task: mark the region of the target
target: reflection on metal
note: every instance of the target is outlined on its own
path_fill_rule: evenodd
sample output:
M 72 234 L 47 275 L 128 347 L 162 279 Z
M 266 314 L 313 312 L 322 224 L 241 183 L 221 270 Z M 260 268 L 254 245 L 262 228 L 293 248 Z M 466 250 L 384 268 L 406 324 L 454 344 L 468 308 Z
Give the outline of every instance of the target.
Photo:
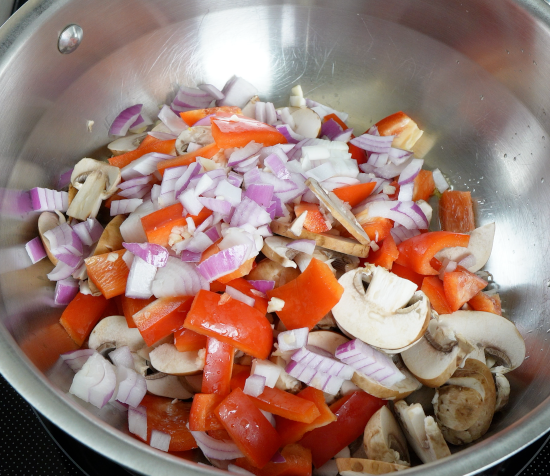
M 66 27 L 61 33 L 59 37 L 58 44 L 58 48 L 61 54 L 67 54 L 71 53 L 77 49 L 81 42 L 83 37 L 83 30 L 79 25 L 73 24 Z

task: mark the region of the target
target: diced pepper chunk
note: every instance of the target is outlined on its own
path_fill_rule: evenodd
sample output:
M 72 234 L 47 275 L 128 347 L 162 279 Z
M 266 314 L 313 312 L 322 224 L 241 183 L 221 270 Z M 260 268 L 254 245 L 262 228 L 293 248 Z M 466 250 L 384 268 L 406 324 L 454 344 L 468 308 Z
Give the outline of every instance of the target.
M 216 409 L 226 396 L 213 394 L 198 393 L 194 395 L 189 418 L 189 429 L 192 431 L 204 431 L 221 430 L 224 428 L 217 416 L 215 412 Z
M 489 295 L 483 292 L 480 292 L 467 302 L 474 310 L 479 311 L 483 311 L 493 313 L 498 315 L 502 315 L 502 310 L 500 296 L 496 294 Z
M 423 200 L 428 201 L 430 197 L 434 192 L 435 188 L 435 183 L 433 177 L 433 173 L 430 171 L 422 169 L 414 180 L 413 201 Z
M 363 434 L 366 425 L 374 413 L 386 403 L 382 400 L 359 390 L 335 402 L 329 409 L 336 415 L 337 420 L 327 425 L 309 432 L 298 442 L 303 446 L 311 450 L 314 467 L 319 468 L 340 451 Z
M 224 276 L 218 277 L 217 281 L 223 284 L 226 284 L 232 281 L 242 277 L 248 275 L 252 269 L 256 266 L 255 262 L 255 258 L 253 257 L 244 262 L 238 269 Z
M 344 201 L 349 203 L 352 208 L 358 205 L 370 195 L 378 183 L 374 182 L 369 182 L 367 183 L 362 183 L 356 184 L 334 189 L 333 192 L 337 197 Z
M 405 267 L 394 262 L 392 267 L 391 272 L 404 279 L 406 279 L 416 284 L 418 289 L 421 288 L 424 276 L 417 273 L 409 268 Z
M 236 114 L 234 115 L 242 114 L 241 108 L 234 106 L 220 106 L 222 107 L 217 107 L 202 109 L 198 109 L 179 113 L 181 118 L 187 125 L 192 126 L 201 119 L 213 114 L 221 113 L 227 113 L 231 115 Z
M 211 158 L 219 152 L 220 148 L 214 143 L 205 146 L 192 152 L 188 152 L 180 156 L 165 160 L 161 161 L 157 164 L 157 169 L 163 176 L 165 169 L 173 167 L 190 165 L 192 163 L 196 162 L 197 157 Z
M 281 456 L 285 459 L 285 463 L 280 463 L 268 462 L 261 470 L 250 464 L 245 458 L 238 458 L 234 464 L 252 473 L 257 476 L 312 476 L 312 462 L 311 451 L 298 444 L 292 444 L 284 447 L 281 451 Z
M 445 190 L 441 196 L 439 203 L 439 217 L 442 230 L 458 233 L 467 233 L 475 229 L 473 204 L 470 192 Z
M 399 252 L 396 245 L 394 240 L 391 234 L 383 240 L 379 250 L 370 252 L 367 258 L 368 262 L 385 268 L 391 271 L 394 261 L 399 257 Z
M 390 234 L 392 227 L 393 229 L 394 222 L 389 219 L 381 217 L 370 218 L 368 221 L 359 221 L 363 229 L 367 234 L 371 240 L 371 241 L 380 242 L 387 238 Z M 360 218 L 358 215 L 358 219 Z
M 228 344 L 222 342 L 212 337 L 208 337 L 207 342 L 205 364 L 203 372 L 202 389 L 202 393 L 212 394 L 216 394 L 221 396 L 225 396 L 229 394 L 231 390 L 230 385 L 234 356 L 234 347 Z
M 295 279 L 282 286 L 272 290 L 267 293 L 269 299 L 275 297 L 285 301 L 284 308 L 276 313 L 289 330 L 305 327 L 312 329 L 338 302 L 343 293 L 343 288 L 338 282 L 330 269 L 325 263 L 313 258 L 307 268 Z
M 156 152 L 164 154 L 171 154 L 174 150 L 176 139 L 161 141 L 159 140 L 155 141 L 151 141 L 142 147 L 138 147 L 138 149 L 110 158 L 109 161 L 110 165 L 116 166 L 120 168 L 123 168 L 144 155 L 152 152 Z
M 456 311 L 478 294 L 482 289 L 486 287 L 488 283 L 474 274 L 459 266 L 456 271 L 445 273 L 443 281 L 443 285 L 446 297 L 452 312 Z
M 74 342 L 80 347 L 86 340 L 97 323 L 101 319 L 102 315 L 108 304 L 107 299 L 103 296 L 96 296 L 79 293 L 73 299 L 65 309 L 61 315 L 60 322 Z
M 126 319 L 127 324 L 129 328 L 135 328 L 137 327 L 133 319 L 134 314 L 135 314 L 145 307 L 154 302 L 156 298 L 152 297 L 148 299 L 136 299 L 128 297 L 124 295 L 120 295 L 122 306 L 123 313 Z
M 150 346 L 159 340 L 169 335 L 182 327 L 188 312 L 191 307 L 194 297 L 180 296 L 178 297 L 168 297 L 157 299 L 134 315 L 133 319 L 136 325 L 147 345 Z
M 225 292 L 225 287 L 226 285 L 234 288 L 252 298 L 255 299 L 254 307 L 264 315 L 267 313 L 268 300 L 260 295 L 254 293 L 253 291 L 257 292 L 255 288 L 246 279 L 242 278 L 238 278 L 231 281 L 227 282 L 227 284 L 219 283 L 220 286 L 223 286 L 222 292 Z M 211 290 L 215 291 L 212 287 L 213 282 L 211 285 Z
M 212 118 L 212 134 L 218 147 L 225 149 L 235 147 L 243 147 L 252 141 L 263 144 L 264 147 L 271 146 L 277 144 L 283 144 L 287 143 L 285 137 L 274 127 L 258 121 L 241 116 L 236 122 L 229 117 L 221 117 L 217 116 Z
M 187 428 L 187 424 L 189 420 L 190 407 L 189 403 L 158 396 L 147 394 L 143 399 L 140 404 L 147 409 L 147 442 L 150 443 L 151 434 L 152 430 L 157 430 L 169 434 L 171 438 L 169 446 L 169 451 L 186 451 L 198 447 L 191 433 Z
M 129 273 L 129 269 L 122 257 L 126 251 L 125 249 L 90 257 L 85 259 L 88 277 L 96 286 L 105 298 L 109 299 L 125 293 L 126 288 L 126 284 Z
M 184 327 L 204 335 L 215 338 L 261 360 L 267 358 L 271 351 L 273 340 L 271 325 L 265 316 L 256 309 L 232 298 L 220 305 L 220 295 L 209 291 L 201 290 L 196 296 L 185 321 Z
M 174 332 L 174 344 L 177 350 L 181 352 L 185 352 L 198 350 L 206 348 L 207 340 L 207 336 L 199 334 L 191 330 L 184 328 L 182 328 Z
M 307 211 L 307 215 L 303 226 L 305 229 L 314 233 L 322 233 L 328 231 L 330 228 L 327 223 L 317 204 L 302 201 L 293 208 L 297 217 L 298 217 Z
M 267 464 L 280 447 L 280 437 L 275 429 L 247 395 L 238 387 L 230 395 L 226 397 L 216 410 L 217 416 L 235 443 L 250 463 L 256 467 L 261 468 Z
M 433 309 L 439 314 L 449 314 L 452 312 L 451 307 L 446 298 L 443 283 L 437 276 L 428 276 L 423 279 L 421 290 L 428 298 Z

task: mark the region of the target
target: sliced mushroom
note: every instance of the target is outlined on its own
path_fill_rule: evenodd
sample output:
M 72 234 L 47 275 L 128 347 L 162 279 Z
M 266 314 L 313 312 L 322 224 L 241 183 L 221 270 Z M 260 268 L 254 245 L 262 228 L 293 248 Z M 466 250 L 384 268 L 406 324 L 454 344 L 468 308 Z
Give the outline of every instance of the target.
M 330 311 L 315 325 L 314 329 L 326 330 L 335 329 L 337 328 L 337 324 L 331 311 Z
M 122 244 L 124 240 L 123 239 L 120 231 L 120 227 L 125 219 L 125 215 L 117 215 L 107 224 L 97 244 L 93 254 L 94 256 L 102 254 L 120 250 L 123 248 Z
M 495 223 L 491 223 L 478 228 L 469 233 L 471 238 L 467 247 L 457 247 L 445 248 L 437 253 L 435 257 L 441 261 L 446 258 L 457 262 L 464 258 L 470 254 L 475 257 L 475 264 L 467 268 L 470 272 L 475 272 L 481 269 L 487 262 L 491 254 L 494 239 L 495 229 Z
M 161 372 L 172 375 L 190 375 L 200 373 L 204 367 L 204 349 L 199 351 L 179 352 L 173 344 L 165 343 L 152 350 L 149 355 L 152 367 Z
M 431 320 L 424 336 L 434 348 L 441 352 L 451 352 L 452 350 L 458 343 L 456 336 L 453 330 L 447 326 L 441 324 L 437 318 Z
M 201 372 L 199 374 L 180 377 L 184 385 L 191 391 L 195 393 L 200 393 L 202 389 L 202 384 L 203 376 Z
M 356 371 L 353 376 L 351 381 L 358 387 L 363 390 L 372 395 L 382 399 L 392 400 L 405 398 L 422 387 L 422 384 L 406 369 L 402 363 L 396 363 L 397 366 L 401 372 L 405 375 L 405 379 L 401 380 L 390 387 L 386 386 L 364 374 L 362 372 Z
M 437 422 L 446 440 L 454 445 L 462 445 L 474 441 L 484 435 L 488 430 L 496 408 L 496 392 L 492 374 L 485 364 L 474 359 L 467 359 L 464 368 L 457 370 L 445 385 L 436 390 L 433 401 L 434 409 Z
M 119 316 L 115 315 L 104 318 L 95 326 L 88 339 L 88 347 L 91 349 L 97 349 L 109 342 L 113 348 L 128 346 L 131 352 L 135 352 L 146 347 L 146 344 L 137 328 L 128 328 L 126 320 L 124 316 Z
M 408 449 L 407 442 L 403 433 L 391 411 L 386 406 L 382 406 L 370 419 L 364 431 L 363 443 L 368 459 L 407 466 L 410 466 L 410 459 Z
M 326 233 L 314 233 L 303 229 L 299 236 L 296 235 L 290 231 L 290 224 L 275 220 L 271 222 L 270 227 L 273 233 L 293 239 L 309 239 L 314 240 L 317 246 L 353 256 L 362 257 L 367 257 L 370 249 L 370 244 L 362 244 L 353 239 L 343 237 Z
M 479 311 L 457 311 L 451 314 L 439 316 L 439 321 L 453 330 L 457 336 L 461 336 L 476 348 L 481 350 L 488 354 L 498 358 L 498 366 L 493 370 L 504 374 L 515 369 L 524 361 L 526 349 L 524 340 L 514 324 L 504 317 L 491 313 Z M 477 358 L 485 363 L 485 358 Z
M 135 150 L 140 144 L 143 140 L 146 137 L 147 133 L 139 133 L 119 138 L 107 145 L 107 146 L 113 155 L 116 156 Z
M 71 184 L 79 191 L 71 203 L 67 211 L 68 216 L 81 220 L 85 220 L 90 217 L 95 217 L 99 211 L 102 201 L 114 194 L 121 179 L 120 168 L 89 158 L 84 158 L 77 163 L 73 170 L 71 177 Z
M 315 179 L 311 178 L 306 181 L 306 184 L 320 201 L 330 212 L 335 219 L 345 227 L 354 238 L 360 243 L 366 245 L 370 245 L 370 239 L 364 230 L 359 224 L 353 214 L 344 206 L 342 201 L 332 192 L 326 193 Z
M 295 268 L 297 267 L 296 263 L 292 260 L 298 252 L 297 251 L 287 247 L 287 245 L 293 240 L 277 236 L 271 236 L 264 239 L 264 244 L 261 252 L 268 258 L 285 267 Z
M 170 375 L 162 374 L 161 378 L 150 379 L 146 379 L 147 389 L 148 392 L 158 396 L 162 396 L 174 399 L 175 398 L 182 400 L 192 398 L 193 394 L 191 393 L 183 386 L 179 377 L 175 375 Z
M 363 474 L 378 475 L 405 470 L 409 467 L 401 465 L 367 459 L 351 458 L 337 458 L 336 460 L 338 471 L 341 476 L 352 476 L 358 474 Z
M 441 347 L 434 347 L 426 335 L 413 346 L 400 354 L 404 363 L 411 373 L 423 384 L 429 387 L 435 388 L 444 384 L 464 361 L 467 356 L 475 350 L 475 347 L 458 335 L 457 340 L 457 344 L 447 352 L 439 350 Z
M 278 263 L 270 259 L 264 259 L 258 263 L 258 265 L 248 274 L 247 279 L 252 280 L 260 280 L 275 281 L 275 287 L 279 287 L 296 278 L 300 275 L 300 271 L 298 269 L 285 267 Z
M 211 131 L 211 126 L 197 126 L 195 127 L 191 127 L 181 133 L 178 137 L 175 144 L 177 154 L 182 155 L 186 152 L 188 145 L 192 142 L 204 146 L 210 144 L 214 142 Z
M 308 138 L 317 138 L 319 135 L 321 127 L 321 119 L 315 111 L 306 107 L 296 108 L 291 114 L 291 115 L 295 122 L 294 131 L 298 134 Z
M 424 411 L 421 405 L 417 403 L 409 406 L 403 399 L 394 404 L 394 408 L 401 424 L 408 442 L 423 463 L 432 462 L 450 455 L 451 454 L 447 444 L 442 434 L 433 417 L 425 415 Z
M 500 373 L 494 374 L 496 393 L 496 401 L 495 412 L 500 411 L 507 404 L 509 400 L 510 390 L 510 385 L 508 379 L 504 375 Z
M 173 334 L 171 334 L 163 338 L 156 342 L 152 345 L 148 347 L 146 346 L 142 348 L 137 351 L 138 355 L 147 361 L 151 361 L 150 353 L 156 348 L 164 344 L 169 343 L 173 344 L 174 340 Z
M 364 268 L 355 269 L 343 275 L 338 282 L 344 287 L 344 293 L 332 310 L 334 316 L 340 328 L 355 337 L 375 347 L 382 349 L 400 349 L 420 339 L 428 326 L 430 318 L 429 301 L 421 291 L 415 293 L 416 285 L 410 281 L 399 277 L 382 268 L 368 263 Z M 367 290 L 364 289 L 363 281 L 369 282 Z
M 39 235 L 43 244 L 48 257 L 52 263 L 52 264 L 57 265 L 58 261 L 56 257 L 51 253 L 49 240 L 45 236 L 44 238 L 44 233 L 58 226 L 66 221 L 63 215 L 51 212 L 42 212 L 38 220 L 38 229 Z
M 309 333 L 308 338 L 307 345 L 319 348 L 334 355 L 338 347 L 343 344 L 350 340 L 338 333 L 330 331 L 323 330 L 321 331 L 314 331 Z

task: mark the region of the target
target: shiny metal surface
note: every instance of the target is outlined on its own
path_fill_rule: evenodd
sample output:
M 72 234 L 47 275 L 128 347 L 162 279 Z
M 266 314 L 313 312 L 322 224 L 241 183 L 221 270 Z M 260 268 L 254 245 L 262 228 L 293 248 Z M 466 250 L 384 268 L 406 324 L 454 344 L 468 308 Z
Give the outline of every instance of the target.
M 30 267 L 23 245 L 36 234 L 36 217 L 18 215 L 12 208 L 15 191 L 40 186 L 56 187 L 58 175 L 83 156 L 105 157 L 108 126 L 121 109 L 140 101 L 151 114 L 182 84 L 212 83 L 219 87 L 234 73 L 257 85 L 264 99 L 280 104 L 286 101 L 290 87 L 300 82 L 307 96 L 351 114 L 351 125 L 362 131 L 381 117 L 401 109 L 413 116 L 425 131 L 425 162 L 444 171 L 457 189 L 470 190 L 477 204 L 478 224 L 497 221 L 495 248 L 488 266 L 500 290 L 506 315 L 516 322 L 527 343 L 528 358 L 522 367 L 511 374 L 512 394 L 510 406 L 497 418 L 484 440 L 441 462 L 409 470 L 402 474 L 431 476 L 473 474 L 519 450 L 550 428 L 549 334 L 550 270 L 549 253 L 550 145 L 550 7 L 542 0 L 323 0 L 319 1 L 233 0 L 125 0 L 32 0 L 0 29 L 0 105 L 5 123 L 0 130 L 2 209 L 0 220 L 0 287 L 2 298 L 0 334 L 0 370 L 18 391 L 52 421 L 89 446 L 132 469 L 147 474 L 212 474 L 218 471 L 154 451 L 120 431 L 125 422 L 107 409 L 99 413 L 67 397 L 67 377 L 51 369 L 45 356 L 55 350 L 55 342 L 44 338 L 46 328 L 57 321 L 61 311 L 52 307 L 53 287 L 44 276 L 49 269 L 44 261 Z M 86 41 L 71 55 L 59 55 L 56 41 L 64 27 L 75 22 L 86 32 Z M 87 129 L 87 120 L 96 122 L 91 133 Z
M 63 54 L 69 54 L 73 52 L 77 49 L 81 42 L 83 37 L 83 32 L 82 28 L 78 25 L 73 24 L 68 26 L 63 30 L 59 36 L 58 45 L 58 50 Z

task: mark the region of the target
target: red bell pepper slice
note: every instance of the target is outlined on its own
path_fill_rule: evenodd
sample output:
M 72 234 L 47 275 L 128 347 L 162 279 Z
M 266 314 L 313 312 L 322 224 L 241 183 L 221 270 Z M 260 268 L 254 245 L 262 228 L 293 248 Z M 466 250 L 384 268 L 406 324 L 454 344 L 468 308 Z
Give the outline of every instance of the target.
M 320 413 L 319 417 L 310 423 L 306 423 L 289 420 L 279 416 L 275 416 L 277 430 L 281 438 L 283 445 L 294 443 L 298 441 L 308 432 L 317 428 L 323 427 L 336 420 L 336 416 L 332 412 L 326 403 L 323 392 L 312 387 L 307 387 L 296 395 L 296 396 L 310 401 L 315 404 Z
M 377 251 L 370 252 L 368 258 L 367 256 L 367 261 L 375 265 L 383 267 L 391 271 L 394 261 L 399 257 L 399 252 L 396 245 L 394 239 L 390 233 L 383 241 L 380 247 Z
M 237 121 L 233 120 L 228 116 L 224 117 L 216 116 L 211 118 L 212 130 L 213 137 L 218 147 L 225 149 L 235 147 L 243 147 L 252 141 L 263 144 L 265 147 L 277 144 L 287 144 L 286 138 L 274 127 L 266 124 L 240 115 Z
M 171 435 L 169 447 L 169 451 L 186 451 L 198 447 L 192 435 L 186 426 L 189 420 L 190 404 L 186 402 L 176 401 L 172 399 L 148 394 L 143 399 L 140 404 L 147 409 L 147 441 L 149 444 L 152 430 L 157 430 Z
M 313 464 L 317 469 L 357 438 L 363 434 L 366 425 L 374 413 L 386 403 L 384 401 L 362 391 L 356 391 L 334 403 L 329 409 L 337 416 L 337 420 L 327 425 L 309 432 L 298 443 L 312 451 Z
M 437 276 L 426 276 L 422 283 L 421 290 L 428 298 L 433 309 L 439 314 L 449 314 L 452 312 L 451 307 L 447 300 L 443 286 L 443 282 Z
M 238 115 L 242 114 L 241 108 L 234 106 L 220 106 L 222 107 L 217 107 L 180 112 L 179 115 L 188 126 L 192 126 L 201 119 L 202 119 L 213 114 L 222 113 L 226 113 L 230 115 Z
M 182 203 L 177 203 L 163 208 L 141 218 L 141 222 L 146 235 L 148 242 L 157 244 L 168 247 L 169 236 L 173 228 L 177 226 L 187 226 L 186 218 L 191 217 L 197 227 L 206 220 L 212 213 L 210 209 L 203 208 L 197 216 L 187 215 L 183 215 L 184 209 Z
M 228 344 L 222 342 L 212 337 L 208 337 L 207 342 L 205 364 L 203 372 L 202 389 L 202 393 L 215 394 L 225 396 L 231 392 L 230 385 L 234 356 L 234 347 Z
M 257 310 L 235 299 L 231 299 L 219 306 L 220 295 L 209 291 L 201 290 L 195 298 L 185 321 L 184 327 L 206 336 L 213 337 L 257 358 L 264 359 L 268 357 L 272 349 L 273 339 L 271 325 L 265 316 Z
M 191 330 L 184 328 L 182 328 L 174 332 L 174 344 L 177 350 L 181 352 L 193 351 L 202 349 L 206 347 L 208 338 L 204 335 L 199 334 Z
M 271 388 L 266 386 L 262 394 L 257 397 L 250 397 L 256 406 L 260 409 L 293 421 L 309 424 L 320 416 L 320 412 L 316 405 L 312 400 L 303 398 L 275 388 Z M 243 390 L 248 375 L 243 372 L 231 380 L 231 389 L 239 388 Z
M 312 462 L 311 451 L 298 444 L 292 444 L 284 447 L 281 451 L 281 456 L 285 459 L 285 463 L 279 463 L 269 462 L 261 469 L 254 467 L 244 458 L 238 458 L 235 462 L 236 465 L 252 473 L 257 476 L 312 476 Z
M 393 228 L 394 222 L 389 219 L 381 217 L 377 217 L 370 219 L 366 222 L 360 222 L 362 227 L 372 241 L 374 241 L 378 243 L 390 236 L 391 229 Z
M 338 302 L 343 292 L 343 288 L 338 282 L 326 264 L 313 258 L 307 268 L 295 279 L 283 285 L 268 292 L 268 298 L 276 297 L 283 300 L 285 304 L 282 310 L 276 312 L 288 330 L 306 327 L 312 329 Z
M 443 281 L 443 286 L 447 300 L 450 306 L 452 312 L 453 312 L 459 309 L 486 287 L 488 283 L 474 274 L 459 266 L 456 271 L 445 273 Z
M 500 296 L 497 294 L 489 295 L 483 292 L 480 292 L 467 302 L 473 309 L 477 311 L 481 311 L 493 313 L 498 315 L 502 315 L 502 310 Z
M 166 168 L 189 165 L 192 163 L 196 162 L 197 157 L 211 158 L 219 152 L 220 148 L 214 143 L 205 146 L 192 152 L 188 152 L 180 156 L 165 160 L 159 162 L 157 166 L 158 171 L 163 175 Z
M 219 282 L 215 281 L 211 284 L 210 290 L 216 292 L 225 292 L 226 286 L 230 286 L 236 289 L 246 295 L 255 299 L 254 307 L 264 315 L 267 313 L 268 300 L 265 298 L 252 292 L 257 290 L 246 279 L 242 278 L 238 278 L 224 284 Z
M 155 301 L 156 297 L 152 297 L 148 299 L 137 299 L 126 297 L 123 293 L 120 297 L 122 305 L 122 310 L 129 328 L 137 328 L 132 316 L 148 305 Z
M 156 152 L 164 154 L 170 154 L 174 150 L 176 139 L 163 141 L 159 140 L 155 141 L 150 141 L 142 147 L 132 151 L 110 158 L 109 161 L 110 165 L 116 166 L 122 168 L 146 154 L 152 152 Z
M 432 171 L 422 169 L 414 180 L 413 201 L 423 200 L 428 201 L 430 197 L 434 192 L 435 188 L 435 184 Z
M 456 191 L 447 190 L 443 192 L 439 201 L 439 217 L 442 230 L 458 233 L 467 233 L 475 229 L 473 204 L 470 192 Z
M 229 283 L 229 282 L 242 277 L 248 275 L 252 269 L 256 266 L 255 262 L 255 258 L 251 258 L 246 261 L 236 270 L 232 272 L 218 278 L 218 282 L 225 284 Z
M 223 430 L 224 428 L 217 416 L 215 410 L 226 396 L 211 394 L 198 393 L 194 395 L 189 418 L 189 429 L 192 431 L 204 431 Z
M 419 274 L 426 275 L 435 275 L 439 272 L 433 268 L 430 262 L 437 252 L 444 248 L 451 247 L 467 247 L 470 239 L 469 235 L 448 232 L 446 231 L 436 231 L 421 234 L 408 239 L 398 245 L 399 255 L 395 263 L 409 268 Z
M 74 342 L 80 347 L 88 337 L 95 326 L 99 321 L 108 305 L 108 300 L 103 296 L 96 296 L 84 294 L 79 292 L 68 305 L 63 312 L 60 319 L 60 323 L 65 329 Z
M 126 250 L 120 250 L 93 256 L 85 259 L 85 263 L 89 279 L 93 282 L 105 298 L 109 299 L 119 295 L 124 294 L 126 288 L 126 284 L 129 273 L 129 269 L 122 257 Z
M 147 345 L 150 346 L 159 340 L 169 335 L 182 327 L 188 312 L 191 307 L 193 301 L 193 297 L 183 296 L 178 297 L 169 297 L 157 299 L 134 315 L 133 319 L 136 325 Z
M 405 128 L 412 120 L 410 117 L 401 111 L 400 111 L 384 118 L 375 124 L 377 125 L 378 131 L 381 136 L 397 135 L 402 132 Z
M 303 201 L 294 206 L 294 211 L 297 217 L 301 216 L 304 212 L 308 212 L 303 226 L 307 230 L 314 233 L 322 233 L 331 230 L 320 210 L 319 205 Z
M 264 467 L 271 459 L 280 447 L 280 437 L 271 424 L 251 400 L 240 388 L 236 388 L 230 395 L 226 397 L 216 410 L 219 419 L 237 446 L 253 466 L 260 468 Z
M 421 287 L 423 282 L 424 276 L 419 274 L 415 272 L 409 268 L 402 266 L 394 262 L 392 267 L 391 272 L 404 279 L 406 279 L 416 284 L 418 289 L 422 288 Z
M 344 201 L 349 203 L 352 208 L 358 205 L 370 195 L 378 183 L 374 182 L 369 182 L 367 183 L 362 183 L 356 184 L 334 189 L 333 192 L 337 197 Z

